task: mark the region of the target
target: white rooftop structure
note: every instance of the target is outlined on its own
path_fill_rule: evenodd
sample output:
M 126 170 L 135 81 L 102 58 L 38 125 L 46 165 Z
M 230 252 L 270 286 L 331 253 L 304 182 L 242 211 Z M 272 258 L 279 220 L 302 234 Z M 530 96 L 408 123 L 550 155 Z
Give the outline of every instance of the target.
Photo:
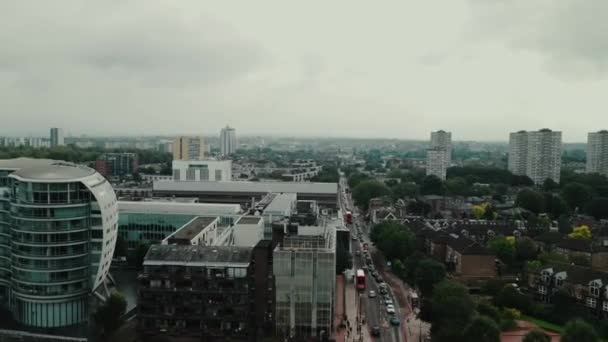
M 168 181 L 156 181 L 153 185 L 154 191 L 174 191 L 197 192 L 248 192 L 301 193 L 332 194 L 337 194 L 337 183 L 290 182 L 253 182 L 237 181 L 215 182 L 190 182 Z
M 236 204 L 197 203 L 187 203 L 160 201 L 156 202 L 146 201 L 118 201 L 118 206 L 119 212 L 158 213 L 179 214 L 202 215 L 231 215 L 240 214 L 242 211 L 240 205 Z

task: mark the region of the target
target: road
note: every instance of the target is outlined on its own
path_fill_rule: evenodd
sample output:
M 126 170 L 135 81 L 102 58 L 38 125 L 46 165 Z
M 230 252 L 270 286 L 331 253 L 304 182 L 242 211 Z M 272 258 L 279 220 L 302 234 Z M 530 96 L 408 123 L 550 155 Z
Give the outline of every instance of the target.
M 369 334 L 374 326 L 380 327 L 380 336 L 372 338 L 376 341 L 389 342 L 403 342 L 402 335 L 400 327 L 391 325 L 389 320 L 394 315 L 389 315 L 386 311 L 386 306 L 384 302 L 384 298 L 380 293 L 378 282 L 365 269 L 367 290 L 360 292 L 357 304 L 361 303 L 361 314 L 365 322 L 363 328 Z M 353 210 L 353 224 L 349 227 L 351 230 L 351 236 L 360 237 L 362 239 L 351 239 L 351 250 L 353 253 L 353 269 L 362 269 L 366 264 L 364 254 L 362 250 L 362 244 L 366 241 L 370 247 L 371 244 L 364 228 L 364 223 L 361 216 L 356 214 L 356 209 L 353 205 L 351 195 L 343 190 L 347 188 L 346 179 L 341 176 L 340 183 L 341 192 L 340 197 L 341 208 L 344 213 L 349 210 Z M 399 306 L 389 286 L 388 288 L 388 296 L 393 300 L 396 312 L 395 316 L 400 317 Z M 374 291 L 378 296 L 374 298 L 369 298 L 369 291 Z M 359 256 L 355 253 L 359 250 Z

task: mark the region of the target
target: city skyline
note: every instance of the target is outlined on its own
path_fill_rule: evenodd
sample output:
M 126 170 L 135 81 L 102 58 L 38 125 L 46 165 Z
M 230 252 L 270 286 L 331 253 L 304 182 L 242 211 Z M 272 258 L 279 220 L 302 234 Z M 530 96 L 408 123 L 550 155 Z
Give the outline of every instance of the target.
M 564 132 L 565 142 L 584 142 L 588 132 L 596 130 L 591 123 L 601 121 L 605 111 L 603 96 L 606 85 L 605 49 L 595 49 L 606 44 L 601 15 L 608 6 L 602 1 L 526 2 L 492 2 L 457 0 L 442 4 L 441 13 L 432 2 L 402 2 L 391 4 L 348 4 L 346 13 L 343 4 L 314 2 L 294 6 L 275 1 L 239 5 L 237 12 L 232 4 L 188 2 L 150 4 L 142 1 L 108 4 L 104 2 L 34 5 L 23 2 L 1 4 L 1 13 L 12 13 L 2 19 L 6 26 L 0 37 L 8 52 L 0 62 L 0 89 L 4 95 L 2 134 L 41 135 L 49 127 L 63 127 L 65 132 L 95 134 L 188 134 L 196 127 L 212 134 L 229 122 L 239 128 L 239 135 L 262 134 L 350 137 L 387 137 L 425 140 L 428 131 L 443 129 L 456 133 L 453 140 L 506 141 L 509 132 L 547 127 Z M 302 31 L 313 18 L 316 27 Z M 35 9 L 37 20 L 28 20 Z

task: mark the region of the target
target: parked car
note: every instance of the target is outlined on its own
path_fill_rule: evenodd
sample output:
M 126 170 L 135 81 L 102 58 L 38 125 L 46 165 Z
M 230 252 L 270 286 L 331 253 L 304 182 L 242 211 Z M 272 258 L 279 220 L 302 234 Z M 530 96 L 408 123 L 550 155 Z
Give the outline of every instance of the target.
M 381 287 L 379 290 L 380 294 L 385 295 L 387 294 L 387 292 L 386 288 Z
M 398 326 L 400 325 L 400 321 L 398 317 L 396 316 L 392 316 L 390 320 L 390 324 L 394 326 Z
M 390 298 L 385 298 L 385 304 L 387 305 L 391 305 L 393 304 L 393 300 Z
M 390 314 L 395 314 L 395 309 L 393 305 L 387 305 L 386 310 L 387 313 Z
M 369 295 L 368 293 L 369 298 L 375 298 L 377 295 L 375 291 L 369 291 Z
M 371 335 L 375 337 L 379 337 L 380 335 L 380 327 L 378 326 L 374 326 L 371 331 Z

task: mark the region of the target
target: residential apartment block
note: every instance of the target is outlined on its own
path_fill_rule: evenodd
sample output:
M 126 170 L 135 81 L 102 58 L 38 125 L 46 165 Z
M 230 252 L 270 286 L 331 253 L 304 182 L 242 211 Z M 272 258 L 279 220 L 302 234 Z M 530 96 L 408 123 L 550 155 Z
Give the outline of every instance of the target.
M 525 175 L 532 179 L 535 184 L 541 184 L 547 179 L 551 179 L 558 183 L 560 181 L 562 141 L 561 132 L 556 132 L 549 129 L 542 129 L 538 131 L 522 131 L 515 133 L 511 133 L 509 145 L 509 159 L 508 166 L 510 171 L 517 175 Z
M 608 130 L 601 130 L 603 131 L 588 133 L 587 153 L 586 170 L 587 173 L 599 173 L 608 177 Z

